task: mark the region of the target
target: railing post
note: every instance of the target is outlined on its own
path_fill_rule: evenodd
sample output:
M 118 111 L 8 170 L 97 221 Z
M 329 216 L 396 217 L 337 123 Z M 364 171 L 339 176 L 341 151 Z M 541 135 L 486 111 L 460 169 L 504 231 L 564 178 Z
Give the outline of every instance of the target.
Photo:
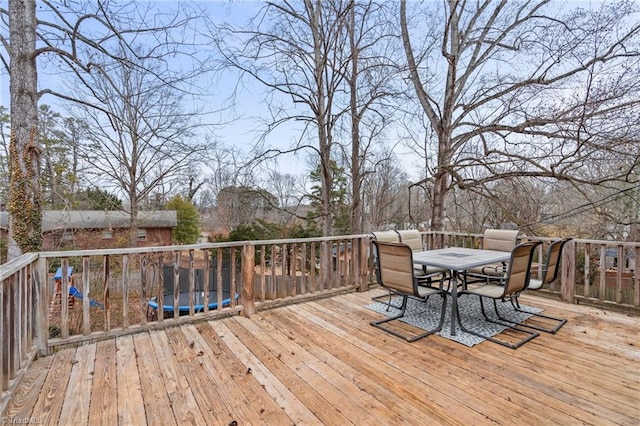
M 255 245 L 248 244 L 243 246 L 242 251 L 242 293 L 243 315 L 247 317 L 255 313 L 255 294 L 254 290 L 255 282 L 254 284 L 255 270 Z
M 561 300 L 568 303 L 575 304 L 575 294 L 576 284 L 575 280 L 576 262 L 576 245 L 575 241 L 568 241 L 563 252 L 561 280 Z
M 357 287 L 358 291 L 367 291 L 369 288 L 369 281 L 367 278 L 368 274 L 367 274 L 369 262 L 368 253 L 368 238 L 359 238 L 351 245 L 358 248 L 355 254 L 354 258 L 357 259 Z
M 48 287 L 47 260 L 41 257 L 37 261 L 34 270 L 34 281 L 36 296 L 36 307 L 35 311 L 36 331 L 36 343 L 38 350 L 40 356 L 46 356 L 48 352 L 49 326 L 49 299 L 51 291 Z
M 640 246 L 635 248 L 635 262 L 634 269 L 633 290 L 633 305 L 640 308 Z

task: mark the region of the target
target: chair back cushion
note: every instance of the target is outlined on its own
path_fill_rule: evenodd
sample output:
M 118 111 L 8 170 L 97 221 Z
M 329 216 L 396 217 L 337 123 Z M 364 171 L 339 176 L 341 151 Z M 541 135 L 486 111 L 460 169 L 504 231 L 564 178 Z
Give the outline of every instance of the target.
M 512 251 L 506 280 L 504 288 L 504 296 L 520 292 L 524 290 L 528 285 L 530 278 L 530 273 L 531 265 L 535 249 L 535 248 L 542 243 L 538 241 L 532 241 L 517 245 Z
M 482 248 L 486 250 L 507 251 L 512 251 L 517 243 L 518 230 L 487 229 L 484 233 L 483 238 Z
M 565 239 L 557 240 L 550 244 L 547 255 L 546 263 L 544 269 L 544 274 L 542 282 L 542 285 L 548 284 L 556 280 L 558 276 L 561 256 L 563 247 L 571 238 L 563 238 Z
M 388 242 L 400 242 L 400 238 L 399 234 L 395 231 L 393 230 L 389 230 L 391 231 L 377 231 L 372 233 L 375 239 L 375 240 L 379 241 Z
M 424 249 L 422 235 L 418 230 L 403 230 L 397 231 L 400 238 L 400 242 L 407 245 L 414 251 L 423 251 Z
M 379 271 L 380 284 L 383 286 L 401 293 L 414 294 L 413 260 L 411 248 L 405 244 L 374 241 L 371 242 L 375 245 L 378 256 L 377 267 Z

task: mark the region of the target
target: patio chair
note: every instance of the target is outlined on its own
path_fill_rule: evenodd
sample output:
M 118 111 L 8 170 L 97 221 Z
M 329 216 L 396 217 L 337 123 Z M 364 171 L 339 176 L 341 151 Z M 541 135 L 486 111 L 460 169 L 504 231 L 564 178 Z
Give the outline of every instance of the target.
M 487 321 L 502 325 L 510 330 L 526 335 L 521 339 L 514 343 L 478 332 L 463 325 L 458 311 L 458 322 L 462 330 L 466 332 L 513 349 L 517 348 L 536 337 L 540 333 L 521 328 L 518 323 L 500 315 L 497 305 L 497 300 L 505 300 L 512 295 L 522 292 L 527 286 L 529 282 L 531 265 L 535 248 L 542 242 L 532 241 L 519 244 L 512 250 L 510 259 L 504 279 L 500 282 L 485 284 L 459 292 L 458 297 L 465 295 L 476 295 L 479 299 L 483 316 Z M 488 316 L 485 310 L 483 299 L 492 299 L 495 313 L 497 318 L 493 319 Z
M 397 315 L 370 322 L 371 325 L 410 342 L 418 340 L 441 330 L 444 322 L 446 307 L 446 291 L 439 288 L 420 286 L 414 274 L 412 251 L 410 247 L 404 244 L 378 241 L 375 240 L 371 242 L 375 247 L 378 257 L 377 267 L 381 285 L 388 289 L 391 293 L 402 297 L 400 311 Z M 442 307 L 439 322 L 437 326 L 422 333 L 411 335 L 403 334 L 385 324 L 401 319 L 405 315 L 409 296 L 426 302 L 429 297 L 436 294 L 442 296 Z
M 483 235 L 482 249 L 486 250 L 505 251 L 510 252 L 516 246 L 519 232 L 518 230 L 486 229 Z M 501 280 L 506 269 L 506 263 L 498 263 L 470 269 L 462 273 L 463 278 L 463 288 L 467 288 L 467 285 L 471 283 L 482 282 L 488 283 Z
M 387 242 L 400 242 L 400 235 L 394 230 L 389 230 L 387 231 L 378 231 L 372 232 L 373 237 L 376 241 Z M 399 309 L 400 306 L 391 305 L 393 294 L 390 290 L 387 295 L 378 296 L 372 297 L 372 300 L 378 302 L 385 298 L 388 298 L 387 302 L 387 311 L 392 307 Z M 380 277 L 379 272 L 379 268 L 377 267 L 378 259 L 377 248 L 374 246 L 372 253 L 376 277 L 376 281 L 382 286 Z
M 449 271 L 445 269 L 416 264 L 414 267 L 414 273 L 419 282 L 420 285 L 431 286 L 435 283 L 439 283 L 440 288 L 443 288 L 443 283 L 449 279 L 448 274 Z M 422 235 L 418 230 L 402 230 L 396 232 L 399 234 L 400 242 L 409 246 L 413 252 L 424 251 Z
M 554 282 L 558 277 L 560 269 L 560 263 L 562 251 L 565 244 L 573 238 L 565 238 L 551 243 L 548 249 L 545 265 L 544 265 L 541 278 L 537 279 L 530 279 L 529 283 L 526 290 L 538 290 L 547 284 Z M 556 327 L 545 327 L 535 324 L 522 324 L 524 326 L 548 333 L 555 334 L 567 321 L 567 319 L 536 313 L 532 313 L 521 309 L 518 298 L 520 293 L 515 293 L 510 300 L 516 311 L 528 313 L 536 317 L 542 318 L 557 322 Z

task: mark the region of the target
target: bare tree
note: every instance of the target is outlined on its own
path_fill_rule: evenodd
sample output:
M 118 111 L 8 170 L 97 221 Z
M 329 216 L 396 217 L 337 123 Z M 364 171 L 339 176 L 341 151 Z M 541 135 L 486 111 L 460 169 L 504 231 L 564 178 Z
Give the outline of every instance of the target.
M 335 99 L 343 88 L 344 68 L 348 62 L 348 52 L 343 49 L 348 42 L 345 30 L 348 5 L 340 0 L 306 0 L 302 3 L 268 2 L 254 19 L 255 25 L 250 29 L 243 29 L 226 26 L 212 26 L 212 37 L 226 59 L 226 65 L 234 67 L 264 85 L 270 92 L 267 102 L 273 118 L 268 125 L 269 131 L 286 122 L 294 120 L 305 123 L 305 130 L 297 145 L 291 148 L 288 153 L 309 150 L 319 159 L 321 173 L 322 225 L 324 235 L 331 235 L 333 231 L 333 218 L 330 204 L 332 185 L 330 166 L 334 149 L 334 135 L 337 115 L 344 113 L 344 108 L 337 111 Z M 260 154 L 260 158 L 268 158 L 283 152 L 271 150 Z M 279 100 L 289 99 L 293 104 L 282 105 Z M 315 144 L 304 143 L 310 138 L 315 140 Z
M 9 0 L 7 9 L 0 5 L 0 23 L 3 29 L 0 33 L 0 59 L 9 75 L 11 98 L 10 112 L 11 118 L 10 181 L 8 206 L 10 221 L 8 258 L 14 258 L 23 252 L 40 250 L 42 245 L 41 225 L 42 221 L 40 179 L 40 149 L 37 138 L 38 122 L 38 102 L 43 95 L 53 95 L 69 101 L 87 104 L 86 100 L 45 85 L 39 91 L 37 59 L 45 69 L 83 81 L 97 65 L 92 54 L 101 54 L 132 68 L 138 66 L 126 58 L 120 58 L 112 49 L 114 42 L 126 46 L 125 51 L 132 52 L 127 46 L 138 37 L 146 37 L 146 42 L 157 47 L 152 52 L 157 59 L 172 57 L 172 62 L 184 54 L 189 44 L 180 39 L 180 32 L 174 30 L 186 27 L 196 15 L 183 6 L 175 13 L 162 15 L 152 12 L 153 5 L 142 2 L 117 3 L 109 0 L 68 2 L 38 1 L 38 15 L 36 15 L 36 0 Z M 169 84 L 185 80 L 185 76 L 168 78 L 158 74 L 158 79 Z
M 446 195 L 454 187 L 488 194 L 492 182 L 517 176 L 546 177 L 571 181 L 576 185 L 592 184 L 603 185 L 630 177 L 629 172 L 638 162 L 638 153 L 626 148 L 638 141 L 638 117 L 640 101 L 640 83 L 636 71 L 640 54 L 639 44 L 640 24 L 633 18 L 638 11 L 637 3 L 626 1 L 602 4 L 601 9 L 592 12 L 576 8 L 563 16 L 546 1 L 482 1 L 475 3 L 453 0 L 444 1 L 444 8 L 428 2 L 429 11 L 413 20 L 408 17 L 406 0 L 400 0 L 400 24 L 410 79 L 418 102 L 434 131 L 437 156 L 433 160 L 434 173 L 426 179 L 432 183 L 432 230 L 443 230 L 446 208 Z M 615 155 L 626 157 L 624 168 L 614 173 L 588 176 L 581 171 L 585 165 L 597 169 Z M 424 31 L 420 38 L 414 35 L 412 22 Z
M 114 186 L 125 194 L 131 220 L 130 244 L 135 245 L 137 238 L 137 216 L 140 202 L 162 185 L 172 186 L 172 181 L 189 168 L 191 159 L 205 152 L 207 146 L 194 135 L 197 124 L 194 114 L 183 111 L 183 96 L 175 89 L 158 80 L 155 76 L 162 74 L 161 64 L 151 58 L 152 52 L 140 46 L 133 57 L 124 50 L 119 53 L 119 57 L 128 58 L 131 62 L 138 61 L 139 67 L 132 68 L 117 61 L 111 64 L 103 60 L 98 72 L 93 72 L 86 78 L 92 90 L 85 92 L 86 99 L 91 99 L 91 107 L 82 108 L 80 119 L 87 123 L 87 138 L 91 141 L 83 149 L 83 156 L 93 167 L 90 172 L 94 177 L 94 182 L 104 182 L 104 186 Z M 138 58 L 147 58 L 143 62 Z
M 39 132 L 38 137 L 42 155 L 41 183 L 45 204 L 44 208 L 61 209 L 70 206 L 65 202 L 69 201 L 70 187 L 70 182 L 75 180 L 70 171 L 68 154 L 70 150 L 66 140 L 66 135 L 63 128 L 62 116 L 47 105 L 39 105 Z
M 364 182 L 364 200 L 366 226 L 373 230 L 379 230 L 390 224 L 401 225 L 409 220 L 409 213 L 408 208 L 409 204 L 408 177 L 404 171 L 399 167 L 397 158 L 393 154 L 387 153 L 380 153 L 375 164 L 376 173 L 368 174 Z
M 40 153 L 37 144 L 38 117 L 37 104 L 36 26 L 35 0 L 30 1 L 10 0 L 8 11 L 0 10 L 6 20 L 8 15 L 9 24 L 9 41 L 3 37 L 1 41 L 10 59 L 2 55 L 4 65 L 8 69 L 10 77 L 10 97 L 11 133 L 9 155 L 10 159 L 8 209 L 10 215 L 7 256 L 9 260 L 24 252 L 40 250 L 42 244 L 41 225 L 42 218 L 41 207 L 40 174 Z
M 306 187 L 307 181 L 304 176 L 300 177 L 291 174 L 279 172 L 276 168 L 270 168 L 267 172 L 268 179 L 263 186 L 268 192 L 273 195 L 275 203 L 272 207 L 280 212 L 279 219 L 279 223 L 288 223 L 297 218 L 302 219 L 306 214 L 306 212 L 301 212 L 300 208 L 303 204 L 306 198 Z
M 364 207 L 362 201 L 362 189 L 367 173 L 375 173 L 375 170 L 366 171 L 365 166 L 369 157 L 375 155 L 374 147 L 384 141 L 385 131 L 393 121 L 395 107 L 392 102 L 398 95 L 394 80 L 397 76 L 397 48 L 395 33 L 392 29 L 392 20 L 387 19 L 391 12 L 388 5 L 369 1 L 353 1 L 349 2 L 347 26 L 349 58 L 349 63 L 345 70 L 345 81 L 348 87 L 349 101 L 349 118 L 350 134 L 350 152 L 345 154 L 345 161 L 351 182 L 350 233 L 360 233 L 364 231 Z

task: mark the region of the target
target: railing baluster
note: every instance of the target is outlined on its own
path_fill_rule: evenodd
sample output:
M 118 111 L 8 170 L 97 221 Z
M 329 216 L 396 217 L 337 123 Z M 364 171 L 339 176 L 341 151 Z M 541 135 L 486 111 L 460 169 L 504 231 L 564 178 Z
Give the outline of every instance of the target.
M 194 252 L 191 248 L 188 253 L 189 257 L 189 275 L 188 279 L 189 289 L 189 315 L 191 316 L 195 315 L 195 280 L 194 257 Z
M 302 295 L 306 294 L 307 290 L 307 278 L 308 280 L 307 268 L 309 263 L 307 257 L 307 243 L 301 243 L 301 260 L 300 269 L 301 273 L 300 278 L 300 294 Z
M 128 314 L 129 298 L 129 255 L 123 255 L 122 260 L 122 275 L 123 273 L 122 281 L 123 285 L 122 290 L 123 291 L 122 298 L 122 328 L 124 329 L 128 328 L 129 322 Z
M 105 255 L 103 259 L 103 275 L 104 311 L 104 315 L 105 331 L 107 332 L 111 330 L 111 324 L 110 301 L 110 259 L 109 255 Z
M 617 250 L 616 280 L 615 291 L 615 299 L 616 303 L 621 304 L 622 302 L 622 288 L 623 272 L 625 268 L 626 259 L 625 259 L 623 247 L 622 245 L 618 245 Z
M 17 360 L 18 356 L 18 349 L 16 332 L 17 322 L 11 319 L 17 318 L 16 315 L 18 298 L 12 297 L 15 293 L 16 289 L 16 281 L 18 274 L 14 274 L 9 280 L 7 291 L 9 304 L 8 305 L 9 321 L 8 336 L 9 344 L 7 348 L 9 351 L 9 355 L 8 375 L 9 379 L 13 379 L 15 377 L 18 364 Z
M 288 260 L 287 251 L 287 243 L 280 245 L 281 261 L 281 282 L 278 293 L 278 297 L 282 298 L 286 297 L 291 294 L 288 288 L 287 277 Z
M 10 344 L 7 331 L 10 319 L 9 316 L 8 304 L 9 298 L 5 294 L 5 289 L 8 279 L 0 281 L 0 307 L 2 307 L 2 311 L 0 313 L 0 343 L 2 346 L 2 350 L 0 350 L 0 393 L 4 392 L 9 386 L 8 362 L 8 358 L 10 355 Z
M 640 307 L 640 246 L 635 247 L 635 258 L 633 288 L 633 305 L 636 307 Z
M 148 276 L 147 278 L 148 266 L 148 259 L 146 254 L 143 254 L 140 260 L 140 283 L 141 287 L 140 291 L 141 295 L 141 299 L 140 303 L 141 311 L 140 320 L 142 325 L 146 325 L 147 321 L 147 312 L 148 308 L 147 293 L 147 284 Z
M 223 250 L 220 248 L 218 248 L 216 254 L 217 261 L 216 268 L 216 281 L 217 303 L 217 309 L 219 312 L 222 308 L 223 302 L 223 290 L 224 290 L 222 273 L 223 259 Z M 232 301 L 234 300 L 234 296 L 231 292 L 231 283 L 229 284 L 230 290 L 230 296 Z
M 63 339 L 69 337 L 69 298 L 70 286 L 71 282 L 68 276 L 68 258 L 62 258 L 61 267 L 61 284 L 60 293 L 61 315 L 61 336 Z
M 156 290 L 156 295 L 158 306 L 157 314 L 157 318 L 158 322 L 164 322 L 164 262 L 162 253 L 160 253 L 155 268 L 157 272 L 158 282 Z
M 318 288 L 317 286 L 316 273 L 316 243 L 311 241 L 310 260 L 310 268 L 311 288 L 311 292 L 317 292 Z
M 260 248 L 260 291 L 259 298 L 261 302 L 265 302 L 266 290 L 266 245 L 261 245 Z
M 203 251 L 203 277 L 204 307 L 204 312 L 207 313 L 209 312 L 209 306 L 210 302 L 209 297 L 209 290 L 210 271 L 209 256 L 209 252 L 206 248 Z
M 36 328 L 35 332 L 39 355 L 44 356 L 48 353 L 49 325 L 49 310 L 51 294 L 51 288 L 49 285 L 47 270 L 47 258 L 38 258 L 34 272 L 36 291 L 35 303 L 36 309 Z
M 176 319 L 179 317 L 179 296 L 180 292 L 179 277 L 180 253 L 179 251 L 174 251 L 173 268 L 173 305 L 174 309 L 173 314 L 173 318 Z
M 606 300 L 606 246 L 603 244 L 601 244 L 600 249 L 600 269 L 599 273 L 600 275 L 600 282 L 598 298 L 601 300 Z
M 590 275 L 591 271 L 591 244 L 586 242 L 584 250 L 584 288 L 583 295 L 587 298 L 591 296 L 591 288 L 590 290 L 591 283 L 591 279 Z
M 237 303 L 235 296 L 239 290 L 237 287 L 236 266 L 236 247 L 231 247 L 231 264 L 230 269 L 231 275 L 230 273 L 231 278 L 230 293 L 231 302 L 230 306 L 235 307 Z M 222 302 L 219 306 L 220 309 L 222 309 Z
M 82 276 L 83 310 L 83 334 L 87 335 L 91 333 L 90 314 L 90 259 L 88 256 L 84 256 L 82 264 L 83 264 Z

